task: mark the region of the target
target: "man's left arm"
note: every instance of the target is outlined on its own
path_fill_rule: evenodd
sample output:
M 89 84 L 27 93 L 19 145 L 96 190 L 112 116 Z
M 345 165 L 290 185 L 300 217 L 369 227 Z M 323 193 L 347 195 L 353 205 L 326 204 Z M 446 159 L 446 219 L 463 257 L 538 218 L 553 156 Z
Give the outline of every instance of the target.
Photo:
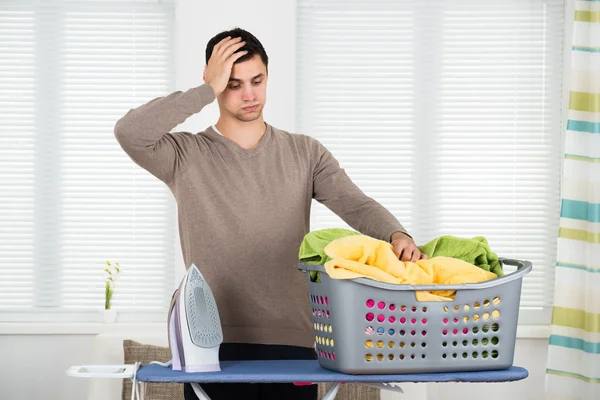
M 397 256 L 403 261 L 415 261 L 428 257 L 419 251 L 411 236 L 407 232 L 400 222 L 384 207 L 366 194 L 351 180 L 335 158 L 319 141 L 314 140 L 312 149 L 315 160 L 313 175 L 313 198 L 326 206 L 354 229 L 363 234 L 391 243 Z

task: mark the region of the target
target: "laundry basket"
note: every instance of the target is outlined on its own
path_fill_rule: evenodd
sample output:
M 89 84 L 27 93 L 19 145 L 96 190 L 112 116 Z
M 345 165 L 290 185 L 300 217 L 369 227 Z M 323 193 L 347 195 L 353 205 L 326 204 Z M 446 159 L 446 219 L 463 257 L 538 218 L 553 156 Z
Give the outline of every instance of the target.
M 298 268 L 307 274 L 318 360 L 322 367 L 347 374 L 386 374 L 506 369 L 512 366 L 523 276 L 531 271 L 532 265 L 527 261 L 501 259 L 501 264 L 516 266 L 516 271 L 499 278 L 480 283 L 453 285 L 398 285 L 382 283 L 366 278 L 347 280 L 330 278 L 322 265 L 298 264 Z M 416 298 L 416 291 L 457 290 L 455 300 L 448 302 L 419 302 Z

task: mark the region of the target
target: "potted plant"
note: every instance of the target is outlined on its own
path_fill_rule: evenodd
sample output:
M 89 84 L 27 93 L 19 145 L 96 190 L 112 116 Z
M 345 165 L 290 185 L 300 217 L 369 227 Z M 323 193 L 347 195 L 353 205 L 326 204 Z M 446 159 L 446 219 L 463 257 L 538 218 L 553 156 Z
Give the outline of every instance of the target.
M 117 280 L 121 271 L 120 267 L 118 262 L 111 263 L 110 261 L 106 261 L 107 268 L 105 266 L 104 272 L 106 273 L 105 278 L 105 295 L 104 318 L 104 322 L 114 322 L 116 319 L 116 311 L 111 308 L 111 303 L 114 292 L 116 280 Z

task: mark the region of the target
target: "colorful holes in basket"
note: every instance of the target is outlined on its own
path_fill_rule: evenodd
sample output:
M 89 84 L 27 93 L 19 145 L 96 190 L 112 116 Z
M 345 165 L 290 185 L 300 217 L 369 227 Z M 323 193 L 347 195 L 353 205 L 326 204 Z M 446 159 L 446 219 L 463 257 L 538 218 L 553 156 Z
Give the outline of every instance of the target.
M 394 304 L 390 304 L 389 306 L 389 310 L 391 311 L 395 311 L 396 309 L 396 305 Z
M 414 324 L 412 325 L 416 324 L 417 320 L 416 318 L 412 318 L 411 320 L 411 324 Z
M 384 357 L 384 355 L 380 353 L 378 354 L 377 355 L 377 360 L 379 361 L 383 361 Z
M 377 348 L 381 349 L 382 348 L 383 348 L 385 344 L 384 342 L 380 340 L 380 342 L 379 340 L 376 344 Z
M 492 323 L 492 330 L 493 332 L 497 332 L 499 329 L 499 325 L 498 323 L 494 323 L 493 325 Z
M 393 316 L 390 316 L 388 319 L 388 320 L 390 323 L 394 323 L 396 320 L 397 319 Z
M 494 310 L 492 313 L 492 318 L 494 319 L 498 319 L 500 316 L 500 311 L 498 310 Z
M 336 360 L 336 356 L 335 352 L 324 351 L 322 350 L 318 350 L 317 352 L 320 357 L 332 360 Z
M 382 323 L 383 322 L 385 321 L 385 316 L 382 314 L 378 315 L 377 318 L 378 322 Z
M 368 326 L 367 328 L 366 326 L 365 333 L 369 335 L 373 335 L 374 334 L 374 330 L 372 326 Z
M 368 299 L 366 302 L 366 307 L 371 308 L 373 308 L 375 303 L 373 299 Z
M 367 340 L 365 343 L 365 347 L 368 348 L 373 348 L 374 344 L 373 340 Z
M 400 330 L 399 332 L 400 336 L 404 336 L 406 333 L 406 331 L 404 330 Z
M 402 317 L 402 319 L 401 317 L 399 321 L 401 324 L 405 324 L 406 322 L 406 318 Z
M 382 327 L 378 327 L 376 332 L 377 332 L 378 337 L 379 336 L 381 336 L 385 333 L 385 329 Z
M 378 309 L 383 310 L 386 306 L 384 302 L 380 301 L 378 304 Z
M 369 312 L 370 313 L 367 313 L 365 317 L 368 322 L 373 321 L 373 320 L 375 317 L 373 313 Z
M 391 348 L 393 348 L 395 346 L 395 342 L 393 341 L 389 341 L 388 343 L 388 347 Z

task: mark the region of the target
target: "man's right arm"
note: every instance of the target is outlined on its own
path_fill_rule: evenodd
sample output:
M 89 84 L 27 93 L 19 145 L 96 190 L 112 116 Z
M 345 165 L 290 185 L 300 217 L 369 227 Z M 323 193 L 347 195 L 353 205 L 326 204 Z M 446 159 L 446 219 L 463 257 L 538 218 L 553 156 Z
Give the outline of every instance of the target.
M 169 133 L 170 131 L 183 122 L 190 116 L 199 112 L 208 104 L 214 101 L 215 97 L 214 91 L 210 85 L 206 84 L 190 89 L 184 92 L 178 91 L 163 97 L 157 98 L 137 108 L 131 110 L 116 123 L 114 131 L 115 136 L 120 145 L 133 161 L 166 183 L 170 182 L 186 164 L 189 153 L 196 142 L 191 134 L 184 132 Z
M 117 141 L 133 161 L 166 183 L 171 182 L 186 165 L 190 153 L 198 143 L 192 134 L 184 132 L 168 133 L 192 115 L 199 112 L 224 91 L 228 83 L 234 62 L 248 52 L 240 49 L 246 44 L 240 39 L 227 37 L 215 46 L 203 73 L 204 85 L 183 92 L 177 91 L 165 97 L 157 98 L 135 109 L 131 110 L 117 122 L 114 131 Z

